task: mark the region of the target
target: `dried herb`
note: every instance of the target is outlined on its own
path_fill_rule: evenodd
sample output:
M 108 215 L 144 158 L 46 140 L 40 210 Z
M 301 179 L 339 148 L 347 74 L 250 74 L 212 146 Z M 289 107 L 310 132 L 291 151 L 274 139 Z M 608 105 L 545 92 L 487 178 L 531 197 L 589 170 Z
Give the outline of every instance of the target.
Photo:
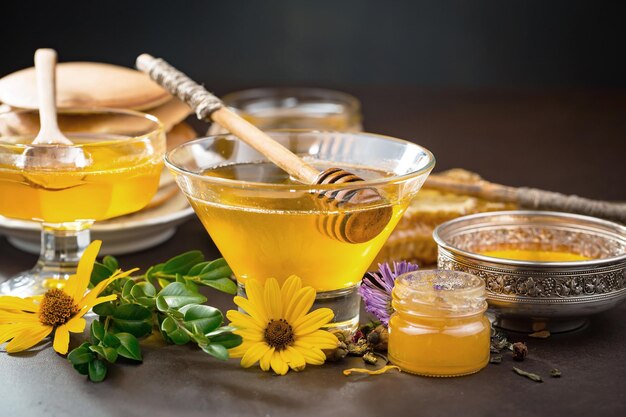
M 515 342 L 517 343 L 513 343 L 512 347 L 513 353 L 513 359 L 517 361 L 523 361 L 527 355 L 528 353 L 528 349 L 525 343 L 523 342 Z
M 524 371 L 516 367 L 513 367 L 513 371 L 517 374 L 521 376 L 523 376 L 530 379 L 535 382 L 542 383 L 543 379 L 539 375 L 532 373 Z
M 347 347 L 348 349 L 348 354 L 352 356 L 362 356 L 369 351 L 370 351 L 370 348 L 366 340 L 361 338 L 356 343 L 352 342 L 348 343 Z
M 370 351 L 370 352 L 365 353 L 362 358 L 364 362 L 371 365 L 375 365 L 377 363 L 378 359 L 374 353 Z
M 377 351 L 386 352 L 388 347 L 388 343 L 389 335 L 387 327 L 381 324 L 368 333 L 366 339 L 368 343 L 373 349 Z
M 494 329 L 492 333 L 491 339 L 490 348 L 491 353 L 499 353 L 506 348 L 511 349 L 511 343 L 507 339 L 506 335 L 502 332 Z
M 530 334 L 528 335 L 529 337 L 545 339 L 551 336 L 551 333 L 547 330 L 541 330 L 543 331 L 538 331 Z
M 489 362 L 492 364 L 500 364 L 502 361 L 502 356 L 500 355 L 492 355 L 490 358 Z
M 550 371 L 550 373 L 551 377 L 556 378 L 560 378 L 562 374 L 561 375 L 561 371 L 555 368 Z

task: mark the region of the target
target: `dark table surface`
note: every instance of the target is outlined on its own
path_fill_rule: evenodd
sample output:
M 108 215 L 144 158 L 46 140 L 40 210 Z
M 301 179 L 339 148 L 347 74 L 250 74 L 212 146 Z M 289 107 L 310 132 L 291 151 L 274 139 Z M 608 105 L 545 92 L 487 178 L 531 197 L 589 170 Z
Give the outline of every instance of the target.
M 255 368 L 243 370 L 235 359 L 221 363 L 190 347 L 148 345 L 143 364 L 112 366 L 105 382 L 95 385 L 73 371 L 70 365 L 46 344 L 34 352 L 11 356 L 0 350 L 0 416 L 166 416 L 191 415 L 336 416 L 359 415 L 481 416 L 485 415 L 626 416 L 626 324 L 626 303 L 615 309 L 593 317 L 587 327 L 574 333 L 554 335 L 544 341 L 512 333 L 509 338 L 528 342 L 530 354 L 520 367 L 543 375 L 545 383 L 535 383 L 511 372 L 515 364 L 508 355 L 500 365 L 491 365 L 476 375 L 449 379 L 426 378 L 394 373 L 372 377 L 342 375 L 341 370 L 362 364 L 357 358 L 278 377 Z M 597 198 L 626 201 L 626 91 L 530 92 L 441 91 L 399 88 L 374 87 L 351 90 L 363 101 L 366 130 L 413 140 L 431 149 L 438 159 L 438 169 L 461 167 L 476 171 L 489 180 L 516 186 L 532 186 Z M 196 218 L 181 226 L 173 239 L 151 250 L 119 257 L 123 267 L 146 267 L 189 249 L 202 249 L 209 259 L 220 255 Z M 4 238 L 0 238 L 0 275 L 9 276 L 32 266 L 36 258 L 12 247 Z M 224 310 L 233 306 L 228 296 L 210 291 L 209 303 Z M 550 378 L 547 373 L 555 367 L 563 371 L 561 379 Z

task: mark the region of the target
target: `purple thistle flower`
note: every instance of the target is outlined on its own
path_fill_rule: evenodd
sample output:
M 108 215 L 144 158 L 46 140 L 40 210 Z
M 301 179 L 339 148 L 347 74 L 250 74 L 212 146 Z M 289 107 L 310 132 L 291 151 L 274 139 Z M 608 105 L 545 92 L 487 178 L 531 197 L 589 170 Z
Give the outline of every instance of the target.
M 398 276 L 408 272 L 417 271 L 418 265 L 403 261 L 401 262 L 393 262 L 393 273 L 389 263 L 379 264 L 379 272 L 368 272 L 363 279 L 359 292 L 365 304 L 366 310 L 375 315 L 386 327 L 390 317 L 394 310 L 391 305 L 391 292 L 395 284 L 395 280 Z

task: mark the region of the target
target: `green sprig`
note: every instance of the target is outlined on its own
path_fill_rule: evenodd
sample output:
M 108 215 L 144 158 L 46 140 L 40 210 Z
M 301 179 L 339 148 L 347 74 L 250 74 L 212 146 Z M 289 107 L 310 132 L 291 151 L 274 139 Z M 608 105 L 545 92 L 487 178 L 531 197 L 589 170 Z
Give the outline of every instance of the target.
M 208 299 L 197 290 L 200 284 L 231 294 L 236 293 L 236 286 L 231 277 L 232 271 L 224 260 L 205 261 L 201 251 L 191 251 L 177 256 L 148 269 L 145 274 L 113 281 L 101 295 L 116 294 L 118 299 L 95 306 L 92 311 L 100 317 L 91 323 L 89 340 L 70 352 L 67 358 L 76 371 L 89 377 L 90 381 L 99 382 L 106 378 L 107 364 L 115 364 L 120 357 L 135 362 L 143 361 L 139 339 L 150 335 L 156 326 L 166 342 L 176 344 L 196 343 L 202 351 L 220 360 L 228 359 L 228 350 L 241 344 L 241 337 L 232 333 L 233 327 L 223 326 L 224 316 L 218 309 L 204 304 Z M 95 263 L 91 278 L 92 287 L 110 276 L 119 268 L 118 260 L 110 256 L 105 256 L 101 263 Z

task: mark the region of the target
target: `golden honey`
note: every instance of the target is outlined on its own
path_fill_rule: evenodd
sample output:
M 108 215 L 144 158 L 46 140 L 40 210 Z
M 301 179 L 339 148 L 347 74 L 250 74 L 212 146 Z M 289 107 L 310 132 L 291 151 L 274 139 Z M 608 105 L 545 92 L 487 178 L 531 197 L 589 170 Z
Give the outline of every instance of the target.
M 477 372 L 488 364 L 490 352 L 490 323 L 484 314 L 486 307 L 484 284 L 480 278 L 460 272 L 424 270 L 403 275 L 397 279 L 392 294 L 392 304 L 395 311 L 389 322 L 389 340 L 388 351 L 390 361 L 407 372 L 419 375 L 441 377 L 461 376 Z
M 562 262 L 585 261 L 593 258 L 570 252 L 559 251 L 537 250 L 513 249 L 500 250 L 484 251 L 479 253 L 482 255 L 498 258 L 526 261 L 543 262 Z
M 93 162 L 87 168 L 69 169 L 53 169 L 30 167 L 19 169 L 14 166 L 4 166 L 0 164 L 0 215 L 13 218 L 51 223 L 60 223 L 84 220 L 93 221 L 106 219 L 137 211 L 146 206 L 157 190 L 162 166 L 160 157 L 139 155 L 131 157 L 127 154 L 128 149 L 116 149 L 115 145 L 110 148 L 98 145 L 91 147 L 87 145 L 83 148 Z
M 320 206 L 317 195 L 306 192 L 294 192 L 292 198 L 263 197 L 263 189 L 248 192 L 225 191 L 215 196 L 215 200 L 211 201 L 206 197 L 201 200 L 190 197 L 191 204 L 221 253 L 226 258 L 240 283 L 244 283 L 246 279 L 253 278 L 263 281 L 271 277 L 283 280 L 294 273 L 302 278 L 304 285 L 312 286 L 319 291 L 329 291 L 352 287 L 359 283 L 363 275 L 397 223 L 409 201 L 394 203 L 392 218 L 384 230 L 370 241 L 356 244 L 336 240 L 320 231 L 320 222 L 333 216 L 341 216 L 356 210 L 377 210 L 381 205 L 360 206 L 345 210 Z M 268 184 L 296 184 L 283 171 L 269 163 L 252 163 L 231 165 L 206 171 L 204 175 Z M 365 180 L 389 175 L 383 172 L 367 169 L 354 170 L 349 170 Z M 317 165 L 320 170 L 328 167 Z

